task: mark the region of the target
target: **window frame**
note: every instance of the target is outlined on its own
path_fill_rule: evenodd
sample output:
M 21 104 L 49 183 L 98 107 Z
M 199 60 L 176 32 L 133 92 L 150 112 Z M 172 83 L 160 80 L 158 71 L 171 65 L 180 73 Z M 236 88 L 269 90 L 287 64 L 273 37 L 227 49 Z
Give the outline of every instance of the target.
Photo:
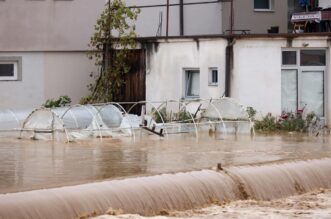
M 217 67 L 209 67 L 208 70 L 208 86 L 218 86 L 219 84 L 219 68 Z M 212 79 L 213 81 L 213 71 L 216 70 L 217 72 L 217 82 L 213 82 Z
M 255 8 L 255 0 L 253 0 L 253 10 L 256 12 L 273 12 L 274 10 L 274 0 L 268 0 L 269 2 L 269 8 Z
M 323 116 L 320 118 L 323 119 L 326 117 L 327 112 L 326 108 L 327 104 L 327 92 L 325 83 L 327 75 L 328 66 L 329 54 L 329 50 L 326 48 L 318 47 L 314 47 L 312 48 L 282 48 L 281 53 L 281 71 L 284 70 L 296 70 L 297 72 L 297 110 L 301 109 L 302 95 L 301 93 L 304 88 L 303 89 L 302 82 L 303 72 L 312 71 L 318 72 L 319 71 L 323 72 L 323 99 L 324 97 L 323 104 Z M 325 55 L 326 61 L 325 66 L 302 66 L 301 63 L 301 50 L 323 50 L 325 51 Z M 283 65 L 282 61 L 282 57 L 283 51 L 295 51 L 296 53 L 296 60 L 297 64 L 295 65 Z M 282 108 L 281 111 L 283 110 Z
M 21 81 L 22 79 L 22 58 L 20 57 L 8 57 L 0 56 L 0 64 L 13 64 L 14 66 L 14 75 L 12 76 L 0 76 L 0 81 Z
M 183 88 L 184 96 L 183 94 L 184 99 L 199 99 L 200 97 L 200 89 L 201 91 L 200 86 L 201 88 L 200 84 L 201 80 L 200 81 L 201 77 L 201 72 L 200 68 L 197 68 L 191 67 L 189 68 L 183 68 L 183 83 L 184 87 L 183 85 L 184 90 Z M 199 73 L 199 95 L 192 96 L 188 96 L 187 93 L 187 77 L 188 71 L 198 71 Z

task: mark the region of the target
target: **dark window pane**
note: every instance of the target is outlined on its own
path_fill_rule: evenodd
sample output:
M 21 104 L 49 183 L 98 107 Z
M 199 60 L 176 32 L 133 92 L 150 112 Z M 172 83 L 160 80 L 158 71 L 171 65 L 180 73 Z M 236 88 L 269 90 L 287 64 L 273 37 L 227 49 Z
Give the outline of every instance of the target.
M 282 54 L 282 64 L 285 65 L 296 65 L 296 51 L 283 51 Z
M 325 50 L 301 50 L 300 53 L 300 65 L 303 66 L 325 66 L 326 64 L 326 54 Z
M 7 77 L 14 76 L 14 65 L 12 64 L 0 64 L 0 77 Z
M 270 9 L 270 0 L 254 0 L 254 9 Z
M 218 83 L 218 71 L 216 70 L 212 70 L 212 83 Z

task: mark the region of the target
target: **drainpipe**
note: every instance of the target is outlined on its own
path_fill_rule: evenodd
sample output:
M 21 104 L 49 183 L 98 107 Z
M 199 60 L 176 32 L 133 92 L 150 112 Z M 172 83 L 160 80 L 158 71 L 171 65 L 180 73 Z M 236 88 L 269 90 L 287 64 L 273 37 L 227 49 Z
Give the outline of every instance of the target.
M 170 11 L 169 7 L 170 5 L 169 4 L 169 0 L 167 0 L 166 11 L 166 37 L 170 36 L 169 35 L 169 9 Z
M 233 67 L 233 45 L 235 44 L 235 40 L 233 37 L 229 37 L 231 38 L 228 38 L 228 44 L 226 48 L 226 64 L 225 81 L 225 91 L 224 95 L 227 97 L 230 97 L 231 95 L 231 75 Z
M 234 11 L 233 0 L 231 0 L 230 5 L 230 35 L 234 34 L 233 33 L 234 19 Z
M 180 36 L 183 36 L 184 34 L 184 8 L 183 1 L 185 0 L 180 0 Z

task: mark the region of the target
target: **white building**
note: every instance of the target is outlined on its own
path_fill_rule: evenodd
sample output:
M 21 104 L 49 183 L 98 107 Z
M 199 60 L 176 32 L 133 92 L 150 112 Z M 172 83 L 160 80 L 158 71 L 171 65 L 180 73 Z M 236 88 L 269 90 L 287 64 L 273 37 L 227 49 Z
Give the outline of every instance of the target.
M 74 103 L 78 103 L 81 97 L 88 95 L 87 85 L 91 82 L 90 73 L 98 71 L 93 62 L 88 60 L 87 53 L 89 40 L 93 33 L 95 23 L 105 6 L 105 0 L 0 0 L 0 30 L 1 34 L 0 45 L 0 108 L 16 108 L 37 107 L 50 98 L 57 98 L 61 95 L 69 95 Z M 183 10 L 183 28 L 184 34 L 212 34 L 221 33 L 221 4 L 217 2 L 212 4 L 186 6 Z M 137 22 L 137 31 L 140 36 L 155 36 L 159 27 L 161 35 L 165 35 L 166 29 L 166 7 L 143 8 Z M 179 5 L 169 7 L 169 35 L 180 35 Z M 135 5 L 144 6 L 152 4 L 157 5 L 163 5 L 167 2 L 163 0 L 143 0 L 139 1 L 127 0 L 129 6 Z M 158 17 L 162 14 L 163 20 L 161 24 Z M 197 12 L 205 15 L 201 17 L 196 16 Z M 178 0 L 170 2 L 178 5 Z M 193 3 L 197 0 L 189 0 L 188 3 Z
M 218 98 L 226 94 L 239 100 L 242 104 L 255 107 L 262 115 L 270 112 L 276 115 L 284 111 L 294 111 L 305 107 L 306 111 L 314 111 L 326 119 L 330 119 L 330 97 L 329 93 L 330 81 L 329 73 L 330 59 L 329 51 L 330 43 L 328 34 L 318 34 L 305 36 L 291 35 L 253 35 L 237 36 L 232 43 L 230 37 L 219 35 L 208 37 L 172 37 L 168 39 L 156 38 L 142 38 L 146 49 L 146 100 L 159 100 L 189 98 Z M 46 99 L 67 95 L 76 103 L 89 92 L 85 86 L 91 82 L 90 72 L 97 71 L 93 63 L 86 58 L 87 45 L 93 32 L 93 27 L 104 6 L 105 0 L 39 0 L 6 0 L 0 2 L 0 30 L 2 34 L 0 42 L 0 108 L 23 108 L 40 106 Z M 196 16 L 197 24 L 209 23 L 197 30 L 190 23 L 185 24 L 184 34 L 209 34 L 222 33 L 222 28 L 211 28 L 209 21 L 219 22 L 217 14 L 221 9 L 221 4 L 214 3 L 203 6 L 192 5 L 187 7 L 186 16 L 194 16 L 194 11 L 200 8 L 207 16 Z M 155 18 L 159 13 L 153 9 L 153 24 L 148 22 L 148 8 L 144 8 L 143 17 L 137 22 L 138 32 L 143 36 L 152 35 L 155 31 Z M 172 8 L 172 13 L 176 12 L 174 23 L 170 26 L 169 35 L 178 35 L 180 28 L 170 29 L 179 23 L 177 11 Z M 128 0 L 128 4 L 132 5 L 136 1 Z M 140 5 L 147 4 L 144 0 Z M 210 10 L 215 12 L 208 15 Z M 160 0 L 159 3 L 166 3 Z
M 231 42 L 233 55 L 227 57 L 226 53 L 229 39 L 221 36 L 210 38 L 174 38 L 170 40 L 156 40 L 147 42 L 155 46 L 149 48 L 146 71 L 146 99 L 151 101 L 173 99 L 199 99 L 218 98 L 227 93 L 244 105 L 256 108 L 261 116 L 270 112 L 275 115 L 280 115 L 283 111 L 294 112 L 298 109 L 304 109 L 306 113 L 313 111 L 327 120 L 331 117 L 331 104 L 329 92 L 331 81 L 329 76 L 330 57 L 329 52 L 330 48 L 329 35 L 314 35 L 306 36 L 284 35 L 269 36 L 265 35 L 253 35 L 248 37 L 239 36 Z M 227 63 L 227 58 L 232 60 Z

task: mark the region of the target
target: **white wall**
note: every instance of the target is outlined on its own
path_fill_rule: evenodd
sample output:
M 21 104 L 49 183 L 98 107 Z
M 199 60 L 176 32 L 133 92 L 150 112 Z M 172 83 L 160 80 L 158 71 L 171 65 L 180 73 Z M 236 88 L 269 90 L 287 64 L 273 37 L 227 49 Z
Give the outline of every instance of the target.
M 327 123 L 330 125 L 331 111 L 331 95 L 329 95 L 329 87 L 331 86 L 330 67 L 331 59 L 329 53 L 329 49 L 331 44 L 326 37 L 316 36 L 309 36 L 305 37 L 298 37 L 291 40 L 284 37 L 246 38 L 236 39 L 233 47 L 234 51 L 234 67 L 231 74 L 231 97 L 236 99 L 245 106 L 251 106 L 258 110 L 258 116 L 263 116 L 270 112 L 274 115 L 281 115 L 281 90 L 282 48 L 295 48 L 299 49 L 310 48 L 327 49 L 327 65 L 325 75 L 325 106 Z M 215 38 L 213 39 L 203 39 L 196 41 L 193 39 L 175 39 L 167 42 L 163 41 L 149 44 L 150 46 L 147 51 L 148 56 L 147 63 L 146 88 L 146 96 L 148 101 L 162 101 L 172 99 L 178 100 L 184 96 L 184 85 L 183 68 L 200 68 L 200 95 L 201 99 L 214 98 L 220 98 L 224 92 L 225 86 L 225 51 L 227 44 L 227 40 L 222 38 Z M 220 83 L 218 88 L 208 86 L 208 67 L 216 67 L 220 69 Z
M 148 57 L 147 63 L 146 88 L 146 99 L 150 101 L 160 101 L 173 99 L 177 100 L 184 97 L 184 68 L 200 68 L 200 99 L 217 98 L 221 97 L 224 92 L 225 86 L 225 49 L 228 42 L 224 39 L 215 40 L 211 39 L 197 41 L 191 40 L 175 40 L 167 42 L 159 42 L 157 43 L 147 51 Z M 208 75 L 209 67 L 219 67 L 219 85 L 216 87 L 212 86 L 208 86 Z
M 231 97 L 235 98 L 242 104 L 248 106 L 252 106 L 263 114 L 270 112 L 277 115 L 281 113 L 281 48 L 286 46 L 286 40 L 282 39 L 245 39 L 241 40 L 237 40 L 234 46 L 234 66 L 231 81 Z
M 330 0 L 319 0 L 319 7 L 326 8 L 331 7 L 331 4 Z
M 50 52 L 46 53 L 38 52 L 21 52 L 5 53 L 1 52 L 0 56 L 15 56 L 22 57 L 22 80 L 16 81 L 0 81 L 0 108 L 12 108 L 12 109 L 37 107 L 44 103 L 46 99 L 53 98 L 57 98 L 62 95 L 69 95 L 72 99 L 73 103 L 78 103 L 81 97 L 88 94 L 87 85 L 90 83 L 91 79 L 89 75 L 91 71 L 96 71 L 94 64 L 86 56 L 86 52 Z
M 0 108 L 11 108 L 13 109 L 30 107 L 40 105 L 44 97 L 44 56 L 40 53 L 0 53 L 0 56 L 18 56 L 22 57 L 22 81 L 0 81 Z
M 281 115 L 281 54 L 282 48 L 296 48 L 300 49 L 307 48 L 317 48 L 326 49 L 330 47 L 327 38 L 323 37 L 299 37 L 289 41 L 285 38 L 265 38 L 243 39 L 237 40 L 234 46 L 234 66 L 231 81 L 232 85 L 231 90 L 231 97 L 237 98 L 241 104 L 248 106 L 252 106 L 260 112 L 258 116 L 264 115 L 269 112 L 275 115 Z M 330 96 L 328 93 L 331 82 L 329 75 L 329 67 L 330 59 L 327 55 L 327 67 L 325 75 L 325 101 L 326 119 L 330 118 L 331 101 Z
M 45 85 L 44 94 L 45 95 L 44 99 L 57 98 L 62 95 L 67 95 L 72 98 L 72 103 L 79 103 L 80 99 L 90 93 L 86 86 L 95 80 L 89 76 L 91 72 L 98 73 L 98 70 L 93 61 L 87 58 L 86 52 L 48 52 L 44 54 L 44 81 Z

